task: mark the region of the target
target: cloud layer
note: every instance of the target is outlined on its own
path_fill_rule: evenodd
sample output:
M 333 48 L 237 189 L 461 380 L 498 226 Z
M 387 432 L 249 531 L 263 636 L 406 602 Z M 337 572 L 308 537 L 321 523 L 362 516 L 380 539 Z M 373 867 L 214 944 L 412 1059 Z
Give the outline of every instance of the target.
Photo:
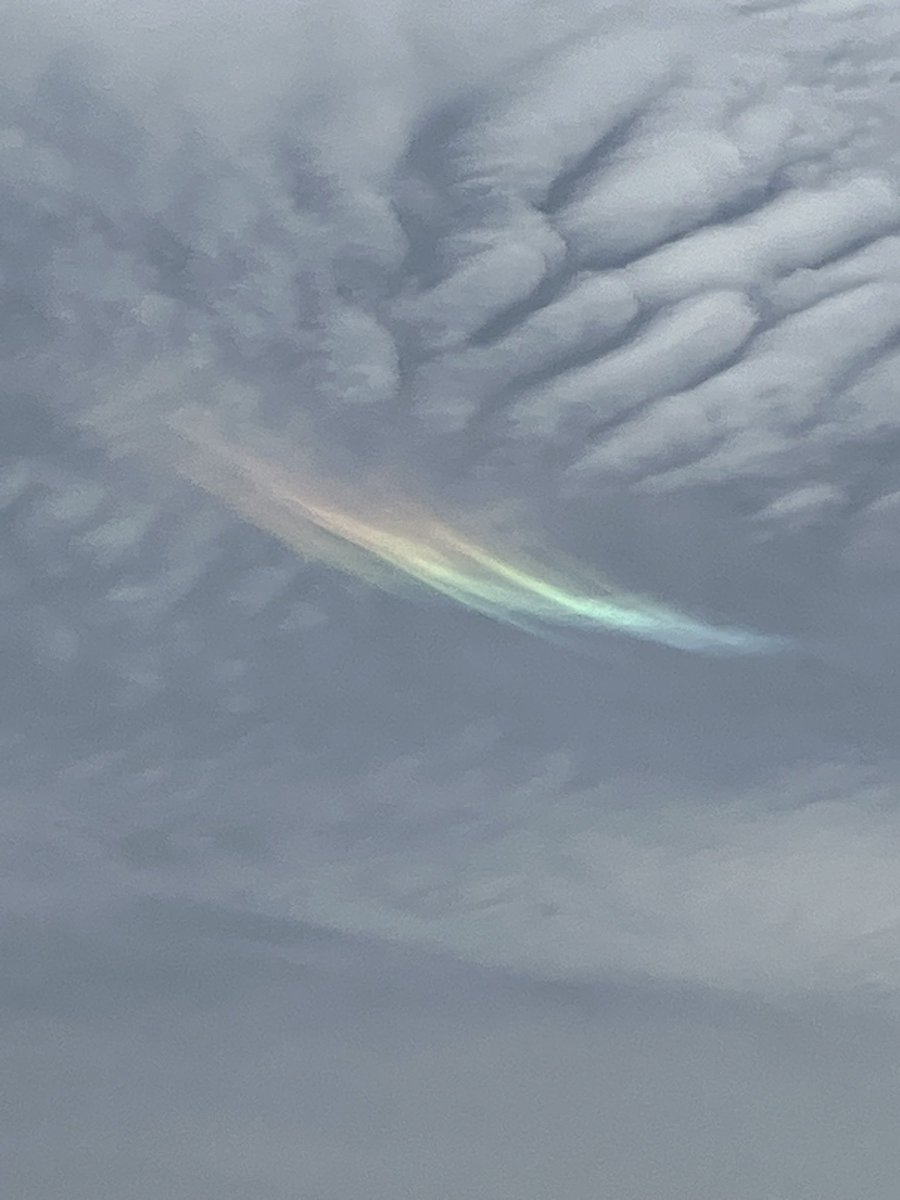
M 286 723 L 311 744 L 396 754 L 490 720 L 537 755 L 563 752 L 599 786 L 626 753 L 701 762 L 734 787 L 816 759 L 833 728 L 860 754 L 886 752 L 884 654 L 896 644 L 884 563 L 895 478 L 889 380 L 898 328 L 893 246 L 897 187 L 890 138 L 890 13 L 852 14 L 852 49 L 833 16 L 808 5 L 767 11 L 656 6 L 642 17 L 557 9 L 491 54 L 460 21 L 394 11 L 371 64 L 359 75 L 368 26 L 352 20 L 342 41 L 326 18 L 309 16 L 301 70 L 276 43 L 300 35 L 305 17 L 274 9 L 245 45 L 241 18 L 229 9 L 207 66 L 186 72 L 209 29 L 200 15 L 142 33 L 137 8 L 114 27 L 84 10 L 80 57 L 56 53 L 77 40 L 70 21 L 18 14 L 23 52 L 7 86 L 5 276 L 11 426 L 2 488 L 12 549 L 7 577 L 12 655 L 24 681 L 10 695 L 10 735 L 25 779 L 94 762 L 113 791 L 137 769 L 188 777 L 240 730 L 248 778 L 272 729 Z M 281 553 L 214 501 L 204 502 L 159 452 L 172 418 L 187 405 L 208 412 L 231 446 L 275 446 L 285 462 L 315 445 L 320 479 L 405 478 L 418 507 L 393 527 L 359 512 L 304 515 L 328 535 L 311 556 L 352 561 L 365 579 L 374 557 L 490 615 L 540 625 L 624 622 L 624 609 L 585 608 L 582 588 L 522 556 L 524 529 L 567 560 L 621 581 L 621 596 L 664 595 L 670 606 L 631 607 L 653 639 L 710 646 L 720 625 L 789 632 L 818 658 L 706 676 L 597 642 L 612 673 L 591 734 L 585 713 L 601 694 L 585 673 L 565 700 L 564 668 L 516 660 L 516 642 L 430 608 L 417 616 Z M 432 647 L 452 710 L 409 674 L 387 708 L 366 691 L 391 674 L 400 615 Z M 436 523 L 432 513 L 500 514 L 501 554 Z M 256 484 L 256 523 L 308 549 L 282 504 Z M 42 752 L 15 716 L 24 695 L 57 733 Z M 530 669 L 546 672 L 553 712 L 513 697 Z M 254 84 L 225 100 L 216 72 L 228 63 Z M 716 613 L 709 627 L 688 625 L 678 612 Z M 320 56 L 350 86 L 329 90 Z M 493 685 L 470 657 L 497 659 Z M 510 9 L 483 16 L 503 28 Z M 255 68 L 271 52 L 270 76 Z
M 5 386 L 0 423 L 0 758 L 1 1019 L 9 1047 L 0 1182 L 23 1200 L 111 1196 L 416 1197 L 827 1200 L 895 1196 L 898 806 L 900 410 L 894 400 L 900 332 L 900 167 L 896 129 L 900 19 L 888 3 L 544 2 L 230 5 L 7 3 L 0 110 L 0 340 Z M 683 654 L 671 649 L 763 649 L 747 630 L 785 635 L 790 654 Z M 429 590 L 457 603 L 418 603 Z

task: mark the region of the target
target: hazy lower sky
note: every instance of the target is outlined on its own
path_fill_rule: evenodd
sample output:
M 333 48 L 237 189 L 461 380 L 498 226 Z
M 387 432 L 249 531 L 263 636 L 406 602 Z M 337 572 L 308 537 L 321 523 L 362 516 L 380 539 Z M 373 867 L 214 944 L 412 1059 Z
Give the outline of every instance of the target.
M 646 0 L 247 0 L 0 0 L 0 599 L 0 1114 L 0 1192 L 14 1200 L 896 1200 L 900 1183 L 900 123 L 900 11 L 892 0 Z

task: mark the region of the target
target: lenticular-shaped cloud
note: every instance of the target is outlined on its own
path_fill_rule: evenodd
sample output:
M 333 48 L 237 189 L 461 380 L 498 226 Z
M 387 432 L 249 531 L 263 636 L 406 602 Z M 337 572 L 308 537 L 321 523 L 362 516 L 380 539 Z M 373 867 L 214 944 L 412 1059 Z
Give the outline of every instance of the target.
M 569 415 L 580 416 L 582 426 L 618 418 L 670 388 L 680 387 L 718 371 L 749 339 L 759 319 L 747 297 L 736 292 L 713 292 L 675 305 L 650 321 L 645 329 L 635 334 L 627 343 L 591 364 L 571 371 L 521 397 L 514 406 L 520 430 L 525 435 L 551 436 Z
M 799 190 L 776 199 L 746 219 L 723 227 L 701 230 L 628 266 L 626 276 L 639 295 L 655 301 L 671 300 L 706 287 L 748 284 L 806 264 L 815 264 L 857 244 L 863 238 L 876 237 L 890 230 L 896 222 L 898 190 L 888 181 L 876 177 L 854 179 L 829 190 Z
M 895 283 L 852 286 L 797 312 L 786 314 L 781 322 L 761 336 L 739 362 L 695 388 L 662 398 L 654 408 L 613 432 L 581 459 L 575 470 L 631 474 L 637 472 L 655 485 L 677 486 L 681 480 L 712 478 L 768 460 L 778 473 L 776 450 L 781 447 L 785 453 L 815 430 L 816 414 L 822 413 L 825 425 L 831 398 L 843 375 L 849 382 L 857 372 L 871 372 L 871 357 L 890 347 L 900 328 L 900 294 Z M 846 431 L 864 417 L 847 414 Z
M 604 30 L 588 36 L 573 47 L 551 55 L 498 92 L 485 109 L 459 137 L 449 156 L 451 179 L 467 191 L 490 190 L 512 191 L 532 203 L 546 204 L 551 186 L 623 123 L 638 115 L 665 84 L 677 55 L 677 42 L 668 30 L 659 38 L 648 32 L 623 30 L 609 37 Z

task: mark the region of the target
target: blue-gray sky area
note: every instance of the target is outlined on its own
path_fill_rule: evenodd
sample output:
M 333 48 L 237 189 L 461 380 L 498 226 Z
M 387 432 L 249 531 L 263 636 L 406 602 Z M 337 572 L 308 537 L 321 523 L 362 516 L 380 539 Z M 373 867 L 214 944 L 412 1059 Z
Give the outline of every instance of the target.
M 617 4 L 602 0 L 203 0 L 1 0 L 0 95 L 0 645 L 0 1192 L 17 1200 L 897 1200 L 900 1108 L 900 11 L 892 0 L 662 0 Z M 781 640 L 735 654 L 633 633 L 618 616 L 584 629 L 591 581 L 672 621 Z

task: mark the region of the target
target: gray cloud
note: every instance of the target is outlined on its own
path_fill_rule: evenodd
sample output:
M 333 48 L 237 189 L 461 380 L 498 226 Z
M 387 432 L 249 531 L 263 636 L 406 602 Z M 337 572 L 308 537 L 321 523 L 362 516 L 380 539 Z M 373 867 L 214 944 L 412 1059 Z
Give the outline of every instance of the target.
M 898 922 L 897 575 L 900 426 L 894 395 L 900 324 L 896 103 L 899 21 L 888 3 L 551 3 L 308 5 L 106 5 L 5 3 L 0 106 L 0 345 L 6 383 L 0 423 L 0 758 L 0 1021 L 4 1043 L 0 1183 L 22 1200 L 122 1197 L 589 1197 L 779 1200 L 894 1197 Z M 173 469 L 167 420 L 185 407 L 207 411 L 227 436 L 349 483 L 369 472 L 441 513 L 490 516 L 511 546 L 529 539 L 689 612 L 794 638 L 791 654 L 729 663 L 611 639 L 589 660 L 444 604 L 385 596 L 297 557 L 186 484 Z

